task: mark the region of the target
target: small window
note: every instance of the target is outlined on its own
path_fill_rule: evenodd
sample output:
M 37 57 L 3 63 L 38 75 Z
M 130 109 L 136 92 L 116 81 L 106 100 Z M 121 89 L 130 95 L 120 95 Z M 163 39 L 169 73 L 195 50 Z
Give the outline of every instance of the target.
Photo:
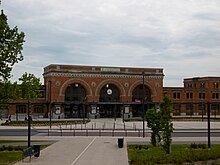
M 16 105 L 16 113 L 26 113 L 26 105 Z
M 201 83 L 200 86 L 201 88 L 205 88 L 205 83 Z
M 193 99 L 193 93 L 191 92 L 187 92 L 186 94 L 186 98 L 189 99 Z
M 173 95 L 173 99 L 180 99 L 180 93 L 178 92 L 174 92 Z
M 219 99 L 219 93 L 214 92 L 213 94 L 212 92 L 212 99 L 217 100 Z
M 192 88 L 192 84 L 188 84 L 188 86 L 187 84 L 188 88 Z
M 218 82 L 214 82 L 213 84 L 213 88 L 216 89 L 218 89 Z
M 41 105 L 37 105 L 35 106 L 34 107 L 34 113 L 44 113 L 43 108 L 43 106 Z
M 196 82 L 195 84 L 194 82 L 194 88 L 198 87 L 197 86 Z
M 200 94 L 199 92 L 199 99 L 205 99 L 205 93 L 201 92 Z
M 205 104 L 202 105 L 201 103 L 199 106 L 199 112 L 203 114 L 207 113 L 206 112 L 206 108 Z

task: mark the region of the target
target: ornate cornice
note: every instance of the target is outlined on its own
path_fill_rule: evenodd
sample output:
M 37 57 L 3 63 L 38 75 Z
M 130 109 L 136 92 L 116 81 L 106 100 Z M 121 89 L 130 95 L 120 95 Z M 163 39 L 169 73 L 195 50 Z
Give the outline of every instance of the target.
M 143 78 L 143 75 L 133 74 L 106 74 L 100 73 L 102 74 L 94 73 L 67 73 L 55 72 L 52 72 L 45 74 L 44 77 L 50 76 L 55 77 L 64 77 L 81 78 L 122 78 L 131 79 L 129 78 L 135 79 L 133 78 L 138 79 Z M 154 74 L 146 74 L 144 77 L 148 79 L 163 79 L 163 75 L 161 74 L 157 74 L 158 73 Z

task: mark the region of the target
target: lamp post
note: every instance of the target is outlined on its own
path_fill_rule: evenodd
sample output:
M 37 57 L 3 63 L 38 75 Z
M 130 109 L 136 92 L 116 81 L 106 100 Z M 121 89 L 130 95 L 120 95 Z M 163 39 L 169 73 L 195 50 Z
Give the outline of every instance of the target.
M 49 115 L 50 123 L 50 130 L 51 128 L 51 120 L 52 116 L 51 111 L 51 80 L 49 80 L 49 102 L 50 100 L 49 105 L 50 117 Z
M 143 117 L 142 115 L 143 121 L 143 137 L 145 137 L 145 125 L 144 116 L 145 112 L 144 114 L 145 109 L 144 111 L 145 108 L 144 103 L 145 93 L 145 89 L 144 82 L 145 84 L 144 77 L 144 72 L 142 72 L 143 80 L 143 89 L 142 102 L 142 111 L 143 115 L 142 113 Z
M 208 102 L 207 105 L 208 121 L 208 148 L 212 147 L 211 146 L 210 132 L 210 102 Z
M 30 147 L 31 139 L 31 121 L 30 112 L 31 104 L 29 100 L 28 102 L 28 147 Z

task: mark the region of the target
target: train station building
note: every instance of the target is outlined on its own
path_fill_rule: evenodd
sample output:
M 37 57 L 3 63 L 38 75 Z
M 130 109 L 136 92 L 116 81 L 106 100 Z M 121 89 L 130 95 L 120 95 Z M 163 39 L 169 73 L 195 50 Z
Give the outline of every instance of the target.
M 159 105 L 162 101 L 164 95 L 168 95 L 171 99 L 173 103 L 173 115 L 178 116 L 190 116 L 207 115 L 207 102 L 211 103 L 211 115 L 220 115 L 220 100 L 219 96 L 220 90 L 220 77 L 201 77 L 185 78 L 183 87 L 163 87 L 164 74 L 162 68 L 144 68 L 122 67 L 94 66 L 64 65 L 52 64 L 45 67 L 43 75 L 44 79 L 44 84 L 40 91 L 42 94 L 40 98 L 31 105 L 31 114 L 35 117 L 40 117 L 44 118 L 51 117 L 55 119 L 64 118 L 116 118 L 121 117 L 126 118 L 143 117 L 143 108 L 145 112 L 148 108 L 159 108 Z M 27 105 L 25 100 L 14 101 L 5 112 L 5 116 L 10 115 L 17 119 L 22 118 L 27 115 Z
M 138 68 L 116 67 L 83 66 L 67 65 L 50 65 L 44 68 L 44 82 L 47 87 L 47 98 L 51 103 L 56 113 L 62 118 L 71 118 L 73 117 L 78 118 L 86 116 L 95 118 L 100 117 L 122 117 L 122 115 L 126 113 L 126 117 L 142 116 L 142 102 L 144 98 L 145 104 L 150 103 L 154 106 L 157 106 L 162 99 L 163 95 L 163 69 L 157 68 Z

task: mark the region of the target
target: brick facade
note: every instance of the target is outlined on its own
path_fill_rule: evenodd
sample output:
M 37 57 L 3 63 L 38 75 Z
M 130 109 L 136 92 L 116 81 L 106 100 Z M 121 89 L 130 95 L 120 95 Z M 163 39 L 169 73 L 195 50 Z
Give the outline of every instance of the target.
M 31 115 L 38 117 L 49 117 L 51 112 L 53 118 L 86 117 L 122 117 L 126 117 L 141 117 L 143 114 L 142 109 L 142 99 L 144 98 L 145 106 L 145 110 L 149 108 L 157 108 L 166 93 L 171 98 L 173 103 L 173 115 L 178 116 L 190 116 L 207 115 L 207 103 L 211 103 L 211 115 L 220 115 L 220 77 L 197 77 L 184 79 L 184 87 L 163 87 L 163 80 L 164 76 L 163 69 L 159 68 L 142 68 L 120 67 L 96 66 L 61 65 L 60 65 L 49 65 L 44 68 L 44 84 L 41 89 L 45 96 L 32 103 L 31 110 Z M 27 106 L 27 100 L 21 100 L 11 103 L 7 114 L 15 117 L 12 118 L 17 118 L 26 116 Z M 26 111 L 24 111 L 24 106 L 26 107 Z
M 174 109 L 173 111 L 174 115 L 195 115 L 193 116 L 202 115 L 207 115 L 207 103 L 211 103 L 211 115 L 220 115 L 220 77 L 195 77 L 193 78 L 188 78 L 184 79 L 184 87 L 164 87 L 164 94 L 166 94 L 170 96 L 174 105 Z

